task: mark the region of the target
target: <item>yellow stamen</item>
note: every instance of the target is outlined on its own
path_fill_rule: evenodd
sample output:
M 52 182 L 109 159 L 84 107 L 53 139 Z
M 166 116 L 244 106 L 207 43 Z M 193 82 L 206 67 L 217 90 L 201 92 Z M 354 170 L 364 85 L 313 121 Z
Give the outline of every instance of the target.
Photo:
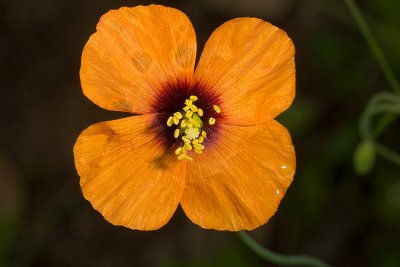
M 186 116 L 187 118 L 191 118 L 193 114 L 194 113 L 190 110 L 186 111 L 185 117 Z
M 198 109 L 194 104 L 193 106 L 192 104 L 191 109 L 193 112 L 197 112 L 198 110 Z
M 216 119 L 212 117 L 209 118 L 209 123 L 210 125 L 214 125 L 216 123 Z
M 174 133 L 174 137 L 177 138 L 179 137 L 180 130 L 179 129 L 175 129 Z
M 185 143 L 184 146 L 187 150 L 192 150 L 192 145 L 189 143 Z
M 177 117 L 178 119 L 182 119 L 183 116 L 182 115 L 180 112 L 175 112 L 174 115 L 174 117 Z
M 204 149 L 204 145 L 200 144 L 193 144 L 193 147 L 196 149 L 203 150 Z
M 197 96 L 192 95 L 187 99 L 185 100 L 183 109 L 172 114 L 172 116 L 168 117 L 167 124 L 170 128 L 174 124 L 178 126 L 174 131 L 174 138 L 181 140 L 182 145 L 176 148 L 175 153 L 178 157 L 178 160 L 190 160 L 194 159 L 189 155 L 192 153 L 202 154 L 205 147 L 202 143 L 205 141 L 207 134 L 204 130 L 202 130 L 204 123 L 201 118 L 204 114 L 204 110 L 194 105 L 194 102 L 198 100 Z M 216 123 L 216 119 L 210 116 L 208 121 L 209 125 L 213 125 Z M 213 105 L 214 111 L 219 114 L 221 110 L 218 105 Z
M 169 127 L 173 125 L 173 121 L 174 117 L 170 116 L 167 121 L 167 126 L 169 126 Z
M 204 142 L 204 137 L 202 136 L 201 135 L 198 139 L 198 143 L 200 144 Z
M 175 154 L 179 155 L 182 151 L 182 147 L 178 147 L 175 151 Z

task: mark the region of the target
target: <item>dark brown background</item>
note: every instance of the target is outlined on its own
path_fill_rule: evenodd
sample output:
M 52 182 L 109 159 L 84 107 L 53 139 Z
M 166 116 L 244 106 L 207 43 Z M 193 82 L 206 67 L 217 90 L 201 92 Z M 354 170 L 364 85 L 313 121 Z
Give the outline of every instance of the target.
M 110 9 L 141 4 L 156 3 L 176 7 L 185 12 L 193 23 L 197 33 L 200 51 L 211 32 L 226 20 L 240 16 L 255 16 L 271 22 L 288 32 L 296 45 L 297 79 L 297 94 L 294 105 L 278 119 L 290 130 L 297 151 L 298 165 L 295 179 L 275 216 L 270 222 L 253 233 L 254 237 L 264 245 L 275 251 L 286 254 L 304 253 L 319 257 L 336 266 L 400 266 L 400 172 L 398 167 L 379 157 L 370 175 L 360 177 L 353 172 L 352 153 L 360 140 L 357 126 L 360 115 L 370 95 L 390 88 L 342 1 L 333 0 L 314 1 L 278 0 L 234 0 L 177 1 L 51 0 L 2 0 L 0 6 L 0 266 L 211 266 L 274 266 L 264 262 L 246 248 L 233 233 L 203 230 L 190 222 L 180 209 L 162 230 L 150 232 L 133 231 L 107 223 L 82 196 L 73 162 L 72 147 L 79 133 L 95 122 L 126 116 L 100 109 L 83 96 L 79 81 L 80 54 L 85 43 L 94 30 L 99 18 Z M 399 2 L 388 0 L 357 1 L 382 46 L 396 74 L 400 77 L 400 33 Z M 396 120 L 379 139 L 395 150 L 400 151 L 399 131 L 400 125 Z

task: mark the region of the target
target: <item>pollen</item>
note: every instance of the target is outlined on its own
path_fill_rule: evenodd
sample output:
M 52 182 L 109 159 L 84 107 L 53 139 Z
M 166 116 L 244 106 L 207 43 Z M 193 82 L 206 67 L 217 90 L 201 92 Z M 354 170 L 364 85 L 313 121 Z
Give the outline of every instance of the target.
M 177 138 L 179 137 L 180 131 L 181 130 L 177 129 L 174 131 L 174 137 Z
M 167 123 L 168 126 L 172 126 L 173 124 L 173 117 L 172 116 L 168 118 Z
M 175 151 L 175 154 L 179 155 L 182 151 L 182 147 L 178 147 Z
M 219 114 L 221 111 L 220 107 L 216 105 L 214 105 L 213 108 L 215 111 L 215 112 Z
M 192 117 L 193 113 L 191 110 L 188 110 L 185 115 L 185 117 L 190 118 Z
M 210 125 L 214 125 L 216 123 L 216 119 L 212 117 L 209 118 L 209 123 Z
M 192 112 L 197 112 L 198 110 L 198 108 L 194 105 L 192 105 L 191 108 Z
M 201 118 L 204 114 L 204 110 L 194 104 L 198 99 L 196 95 L 192 95 L 184 101 L 184 106 L 182 110 L 174 112 L 167 120 L 167 126 L 170 127 L 177 124 L 177 128 L 174 130 L 173 135 L 177 142 L 181 142 L 180 146 L 176 148 L 175 153 L 178 157 L 178 160 L 186 160 L 190 161 L 194 158 L 188 154 L 193 153 L 202 154 L 206 148 L 204 143 L 207 136 L 206 132 L 203 128 L 203 122 Z M 213 117 L 209 117 L 208 124 L 213 126 L 217 120 Z M 218 115 L 221 111 L 219 106 L 213 105 L 214 110 Z
M 183 116 L 182 115 L 180 112 L 175 112 L 174 114 L 174 118 L 175 117 L 179 119 L 182 119 Z

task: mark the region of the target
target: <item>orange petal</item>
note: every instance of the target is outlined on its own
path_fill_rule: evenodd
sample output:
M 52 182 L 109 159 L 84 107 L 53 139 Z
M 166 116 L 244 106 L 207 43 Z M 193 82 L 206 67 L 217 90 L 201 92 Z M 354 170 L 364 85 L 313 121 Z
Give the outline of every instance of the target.
M 125 8 L 110 11 L 102 16 L 97 26 L 97 32 L 92 35 L 83 49 L 80 73 L 82 89 L 85 95 L 96 104 L 106 109 L 144 114 L 150 113 L 155 98 L 166 83 L 188 82 L 193 74 L 196 50 L 196 39 L 193 27 L 186 15 L 175 9 L 156 5 Z
M 285 32 L 267 22 L 254 18 L 239 18 L 228 21 L 215 30 L 207 42 L 195 72 L 194 81 L 216 92 L 220 97 L 220 106 L 227 123 L 239 125 L 250 125 L 267 121 L 275 117 L 290 106 L 295 94 L 295 78 L 294 47 L 292 42 Z
M 166 149 L 150 126 L 154 115 L 142 115 L 111 121 L 98 123 L 91 126 L 81 133 L 74 147 L 75 165 L 81 179 L 80 182 L 84 196 L 111 224 L 122 225 L 133 229 L 148 230 L 157 229 L 166 224 L 178 206 L 185 184 L 185 163 L 176 159 L 174 152 Z
M 195 223 L 204 228 L 233 231 L 244 230 L 251 230 L 267 222 L 272 215 L 276 212 L 278 205 L 292 181 L 295 170 L 295 153 L 289 134 L 285 128 L 273 119 L 268 122 L 252 126 L 222 125 L 219 134 L 219 139 L 210 147 L 205 149 L 204 153 L 188 164 L 188 180 L 181 204 L 188 217 Z

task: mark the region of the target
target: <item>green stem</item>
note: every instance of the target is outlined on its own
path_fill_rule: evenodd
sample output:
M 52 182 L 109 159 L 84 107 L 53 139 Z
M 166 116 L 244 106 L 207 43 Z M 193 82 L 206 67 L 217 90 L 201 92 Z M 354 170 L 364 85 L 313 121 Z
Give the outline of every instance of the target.
M 372 34 L 367 25 L 361 13 L 356 5 L 353 0 L 343 0 L 349 9 L 360 30 L 361 31 L 369 46 L 371 51 L 378 63 L 390 85 L 395 92 L 400 93 L 400 87 L 399 83 L 393 73 L 383 52 L 378 43 Z
M 263 259 L 275 264 L 281 265 L 292 266 L 303 266 L 324 267 L 329 267 L 329 265 L 318 259 L 308 256 L 299 255 L 297 256 L 284 256 L 271 251 L 265 248 L 258 243 L 244 231 L 237 232 L 239 237 L 243 242 L 245 244 L 254 252 Z
M 399 115 L 394 113 L 387 113 L 382 116 L 381 116 L 375 125 L 373 131 L 373 135 L 376 140 L 383 132 L 387 127 L 397 119 L 398 119 Z
M 364 111 L 361 116 L 360 123 L 360 132 L 364 139 L 365 138 L 371 138 L 372 136 L 372 129 L 371 125 L 372 119 L 373 116 L 379 113 L 389 113 L 400 114 L 400 101 L 397 101 L 399 100 L 393 98 L 391 102 L 387 101 L 381 101 L 382 103 L 375 101 L 370 102 L 370 103 Z
M 400 155 L 399 155 L 395 152 L 394 152 L 382 145 L 376 143 L 376 149 L 377 153 L 381 155 L 383 157 L 395 164 L 399 166 L 400 166 Z

